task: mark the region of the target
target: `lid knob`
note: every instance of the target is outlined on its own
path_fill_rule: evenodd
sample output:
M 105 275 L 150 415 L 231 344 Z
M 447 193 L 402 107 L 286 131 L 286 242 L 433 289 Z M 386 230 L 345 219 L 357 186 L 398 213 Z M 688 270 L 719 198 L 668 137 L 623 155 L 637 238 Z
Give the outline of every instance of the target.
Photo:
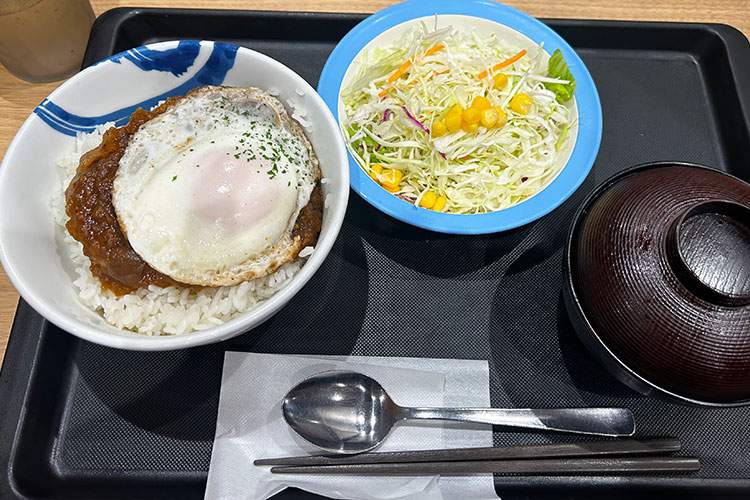
M 667 236 L 667 255 L 671 266 L 678 278 L 687 288 L 700 297 L 713 303 L 738 306 L 750 304 L 750 208 L 744 205 L 724 200 L 711 200 L 694 204 L 672 223 Z

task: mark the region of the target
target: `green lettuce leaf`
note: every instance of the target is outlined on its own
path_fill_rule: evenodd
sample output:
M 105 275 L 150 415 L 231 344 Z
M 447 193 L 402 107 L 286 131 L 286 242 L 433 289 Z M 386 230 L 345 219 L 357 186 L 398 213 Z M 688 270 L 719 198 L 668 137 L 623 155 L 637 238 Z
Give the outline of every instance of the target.
M 573 97 L 576 86 L 575 80 L 560 50 L 556 49 L 550 58 L 548 64 L 548 77 L 558 79 L 570 81 L 566 84 L 554 83 L 544 83 L 545 87 L 554 93 L 558 102 L 563 103 L 567 102 Z

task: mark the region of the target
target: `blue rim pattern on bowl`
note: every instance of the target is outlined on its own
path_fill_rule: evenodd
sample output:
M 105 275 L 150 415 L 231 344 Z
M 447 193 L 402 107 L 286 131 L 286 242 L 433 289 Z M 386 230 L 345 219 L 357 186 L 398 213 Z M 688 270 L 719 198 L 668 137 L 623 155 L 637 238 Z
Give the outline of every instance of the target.
M 227 72 L 232 68 L 239 46 L 217 42 L 213 42 L 212 51 L 204 65 L 189 79 L 178 86 L 156 96 L 121 109 L 99 116 L 80 116 L 67 111 L 47 98 L 34 109 L 34 113 L 55 130 L 64 134 L 75 137 L 79 133 L 89 133 L 94 131 L 97 126 L 112 122 L 118 127 L 124 125 L 137 108 L 150 109 L 168 97 L 183 95 L 194 88 L 206 85 L 222 85 Z M 126 59 L 143 71 L 158 71 L 171 73 L 176 77 L 185 73 L 194 63 L 200 52 L 201 42 L 197 40 L 181 40 L 176 47 L 163 50 L 156 50 L 147 46 L 136 47 L 101 60 L 96 65 L 109 61 L 119 64 L 122 59 Z
M 577 85 L 575 94 L 579 116 L 579 126 L 575 145 L 569 160 L 557 177 L 545 188 L 534 196 L 516 205 L 496 212 L 472 215 L 450 214 L 419 208 L 388 193 L 369 178 L 349 154 L 351 187 L 364 199 L 383 212 L 399 220 L 425 229 L 454 234 L 484 234 L 513 229 L 538 219 L 556 208 L 572 195 L 587 176 L 596 158 L 602 136 L 602 115 L 599 97 L 593 80 L 581 59 L 563 39 L 543 23 L 511 7 L 484 0 L 442 0 L 434 2 L 409 0 L 380 11 L 361 22 L 342 39 L 330 55 L 321 74 L 317 90 L 337 120 L 340 88 L 344 77 L 352 61 L 369 42 L 383 32 L 397 25 L 417 18 L 439 14 L 464 15 L 487 19 L 507 26 L 527 36 L 537 43 L 544 43 L 545 50 L 550 53 L 559 47 L 568 63 Z

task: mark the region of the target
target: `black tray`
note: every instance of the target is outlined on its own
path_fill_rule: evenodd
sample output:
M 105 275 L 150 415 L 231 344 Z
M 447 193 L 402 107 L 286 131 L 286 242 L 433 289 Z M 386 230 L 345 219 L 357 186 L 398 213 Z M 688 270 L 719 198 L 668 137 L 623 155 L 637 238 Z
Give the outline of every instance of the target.
M 126 352 L 93 345 L 60 331 L 20 301 L 0 380 L 0 465 L 5 472 L 0 483 L 0 498 L 202 498 L 213 438 L 223 355 L 226 350 L 265 352 L 473 358 L 491 361 L 491 403 L 509 407 L 626 406 L 635 411 L 641 436 L 672 435 L 682 438 L 686 454 L 700 456 L 705 468 L 689 476 L 589 477 L 496 477 L 496 488 L 503 498 L 534 498 L 562 493 L 575 498 L 604 495 L 740 497 L 750 496 L 750 409 L 703 409 L 676 405 L 636 395 L 614 380 L 593 361 L 576 338 L 562 304 L 562 246 L 569 222 L 582 197 L 605 178 L 633 164 L 657 160 L 680 160 L 708 164 L 750 181 L 750 50 L 747 40 L 731 27 L 715 25 L 550 20 L 549 24 L 571 43 L 585 60 L 598 86 L 604 111 L 604 138 L 593 173 L 570 200 L 545 218 L 517 230 L 485 237 L 453 237 L 419 230 L 390 219 L 353 195 L 342 231 L 328 259 L 307 286 L 276 316 L 252 332 L 217 345 L 165 353 Z M 342 36 L 364 17 L 356 15 L 177 10 L 119 9 L 103 14 L 94 26 L 84 64 L 140 44 L 174 38 L 220 39 L 251 47 L 286 63 L 314 85 L 328 53 Z M 495 445 L 571 440 L 575 438 L 534 434 L 495 433 Z M 281 494 L 285 499 L 303 495 L 293 490 Z

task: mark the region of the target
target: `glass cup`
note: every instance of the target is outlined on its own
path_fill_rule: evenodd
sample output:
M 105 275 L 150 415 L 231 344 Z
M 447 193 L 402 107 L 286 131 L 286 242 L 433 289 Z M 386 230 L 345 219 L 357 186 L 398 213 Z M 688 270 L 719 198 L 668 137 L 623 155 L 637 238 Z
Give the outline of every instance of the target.
M 21 79 L 32 82 L 46 82 L 63 79 L 77 72 L 80 68 L 92 24 L 95 17 L 91 6 L 88 0 L 0 0 L 0 61 L 10 73 Z

